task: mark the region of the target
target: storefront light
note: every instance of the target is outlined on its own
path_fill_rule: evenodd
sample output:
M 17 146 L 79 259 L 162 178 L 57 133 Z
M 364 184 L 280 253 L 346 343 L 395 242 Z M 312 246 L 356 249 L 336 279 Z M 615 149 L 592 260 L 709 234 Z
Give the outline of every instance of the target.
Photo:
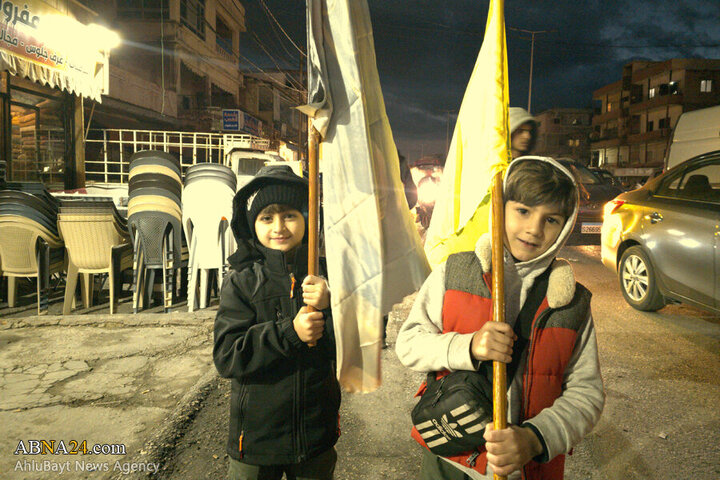
M 93 40 L 98 46 L 100 50 L 110 50 L 119 46 L 122 40 L 118 33 L 101 25 L 95 24 L 89 24 L 87 27 L 88 33 Z
M 42 19 L 39 25 L 38 32 L 40 39 L 60 52 L 71 52 L 74 57 L 92 58 L 99 51 L 107 51 L 118 46 L 121 41 L 120 36 L 115 32 L 103 26 L 96 24 L 83 25 L 74 19 L 63 15 L 48 15 Z

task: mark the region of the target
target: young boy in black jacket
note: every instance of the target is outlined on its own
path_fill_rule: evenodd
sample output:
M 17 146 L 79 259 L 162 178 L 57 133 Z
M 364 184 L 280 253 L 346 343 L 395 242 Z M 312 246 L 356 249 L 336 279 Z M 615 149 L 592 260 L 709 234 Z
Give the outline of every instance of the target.
M 307 253 L 306 234 L 308 191 L 307 181 L 293 173 L 289 166 L 266 166 L 234 197 L 232 227 L 239 249 L 229 258 L 232 269 L 223 284 L 214 331 L 214 362 L 221 376 L 232 379 L 230 430 L 227 450 L 230 457 L 229 476 L 231 480 L 280 480 L 285 472 L 288 479 L 332 479 L 336 460 L 335 444 L 339 435 L 338 416 L 341 392 L 334 372 L 335 344 L 327 283 L 322 277 L 307 276 Z M 309 312 L 303 304 L 314 307 L 319 311 Z

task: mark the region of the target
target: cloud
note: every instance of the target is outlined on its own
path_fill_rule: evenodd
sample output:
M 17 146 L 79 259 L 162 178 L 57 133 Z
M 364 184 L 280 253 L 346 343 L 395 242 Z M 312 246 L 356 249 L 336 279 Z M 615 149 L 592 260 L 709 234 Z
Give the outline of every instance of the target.
M 600 32 L 600 38 L 610 44 L 620 45 L 613 50 L 616 59 L 627 61 L 640 57 L 658 61 L 671 58 L 718 56 L 717 45 L 720 45 L 720 10 L 716 2 L 698 1 L 688 1 L 680 3 L 664 0 L 648 3 L 638 8 L 635 2 L 625 1 L 625 7 L 630 8 L 635 4 L 634 14 L 619 16 Z M 700 45 L 715 45 L 716 47 L 700 47 Z
M 505 3 L 506 25 L 510 28 L 553 32 L 534 36 L 532 111 L 537 112 L 554 107 L 586 107 L 591 103 L 594 90 L 620 79 L 622 66 L 634 59 L 664 60 L 687 57 L 719 58 L 720 52 L 720 11 L 717 0 L 655 0 L 651 2 L 634 0 L 515 0 Z M 373 25 L 377 63 L 388 115 L 398 144 L 421 152 L 417 145 L 431 145 L 443 151 L 446 140 L 447 110 L 458 110 L 483 38 L 489 0 L 368 0 Z M 527 106 L 531 47 L 530 34 L 507 29 L 511 104 Z M 284 0 L 264 0 L 299 44 L 304 44 L 304 2 L 288 2 Z M 259 8 L 258 0 L 247 0 L 246 12 Z M 248 29 L 259 28 L 255 22 L 246 20 Z M 262 12 L 257 21 L 268 23 Z M 268 25 L 267 35 L 273 35 Z

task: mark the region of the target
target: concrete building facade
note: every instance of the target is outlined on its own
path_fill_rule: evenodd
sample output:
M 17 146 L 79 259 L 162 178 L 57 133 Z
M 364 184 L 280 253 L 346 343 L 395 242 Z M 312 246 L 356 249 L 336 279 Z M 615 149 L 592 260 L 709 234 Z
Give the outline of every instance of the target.
M 170 0 L 166 2 L 118 2 L 105 0 L 92 2 L 94 8 L 105 22 L 116 27 L 123 39 L 122 45 L 113 51 L 110 63 L 110 89 L 102 104 L 97 105 L 91 121 L 103 127 L 210 131 L 215 112 L 213 108 L 238 108 L 239 89 L 243 86 L 243 76 L 239 69 L 240 33 L 246 30 L 244 6 L 237 0 Z
M 539 113 L 535 117 L 538 122 L 538 138 L 535 146 L 534 153 L 553 157 L 569 157 L 587 166 L 590 159 L 590 146 L 589 139 L 592 128 L 591 124 L 592 114 L 592 109 L 561 108 L 553 108 Z
M 720 60 L 708 59 L 672 59 L 660 62 L 636 61 L 624 66 L 621 79 L 593 92 L 593 100 L 599 104 L 599 113 L 592 118 L 591 149 L 591 164 L 605 168 L 626 179 L 642 179 L 663 168 L 665 152 L 672 131 L 682 113 L 720 104 Z
M 63 0 L 63 11 L 86 24 L 104 25 L 118 34 L 122 41 L 110 54 L 104 71 L 105 85 L 101 95 L 86 96 L 62 87 L 49 88 L 0 68 L 0 109 L 6 118 L 0 137 L 0 174 L 10 180 L 42 180 L 53 188 L 75 188 L 85 185 L 86 170 L 107 169 L 107 162 L 117 165 L 127 157 L 122 131 L 244 133 L 269 140 L 270 150 L 295 152 L 284 156 L 298 160 L 302 120 L 295 107 L 304 101 L 302 82 L 289 80 L 299 76 L 299 71 L 253 74 L 242 72 L 241 61 L 248 53 L 240 35 L 247 30 L 244 5 L 238 0 L 169 0 L 165 1 Z M 30 11 L 39 11 L 45 0 L 32 0 Z M 108 157 L 107 141 L 119 146 Z M 144 137 L 163 134 L 146 133 Z
M 306 117 L 299 112 L 295 107 L 305 103 L 305 93 L 298 70 L 276 70 L 257 73 L 244 72 L 244 85 L 240 93 L 240 102 L 248 112 L 257 117 L 263 124 L 268 126 L 266 137 L 270 139 L 272 143 L 285 143 L 290 148 L 297 150 L 297 146 L 306 143 L 307 131 L 305 123 Z

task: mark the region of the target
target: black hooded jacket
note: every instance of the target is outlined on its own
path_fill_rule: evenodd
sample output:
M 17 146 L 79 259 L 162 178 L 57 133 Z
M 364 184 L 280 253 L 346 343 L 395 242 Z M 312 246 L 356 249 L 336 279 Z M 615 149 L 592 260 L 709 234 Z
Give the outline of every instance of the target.
M 232 268 L 223 283 L 219 308 L 215 322 L 213 358 L 220 376 L 232 379 L 230 430 L 227 451 L 230 456 L 249 464 L 266 465 L 298 463 L 313 457 L 335 445 L 339 435 L 338 415 L 341 395 L 335 372 L 335 342 L 330 308 L 324 311 L 325 331 L 315 347 L 310 347 L 300 340 L 293 326 L 294 317 L 303 304 L 301 283 L 307 273 L 307 245 L 297 247 L 292 265 L 288 266 L 284 252 L 266 248 L 240 233 L 238 250 L 229 258 Z M 233 225 L 236 235 L 240 230 Z

